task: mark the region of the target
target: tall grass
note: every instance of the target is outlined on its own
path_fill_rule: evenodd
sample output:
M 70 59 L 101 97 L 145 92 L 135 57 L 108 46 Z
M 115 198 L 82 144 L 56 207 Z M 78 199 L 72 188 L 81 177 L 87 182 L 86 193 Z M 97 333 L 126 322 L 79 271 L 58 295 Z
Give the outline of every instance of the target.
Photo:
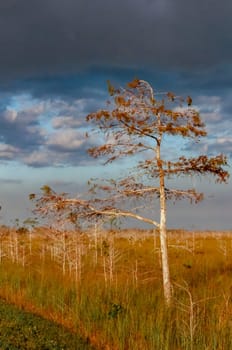
M 100 349 L 141 350 L 152 349 L 163 350 L 198 349 L 221 350 L 232 349 L 232 278 L 232 235 L 224 233 L 190 233 L 182 231 L 173 231 L 169 233 L 169 251 L 173 289 L 173 305 L 168 310 L 164 305 L 162 291 L 162 280 L 159 251 L 159 243 L 155 233 L 138 231 L 86 233 L 72 232 L 55 232 L 45 229 L 36 230 L 31 234 L 18 234 L 12 230 L 2 233 L 0 237 L 1 258 L 0 269 L 0 296 L 11 302 L 52 319 L 89 338 L 93 345 Z

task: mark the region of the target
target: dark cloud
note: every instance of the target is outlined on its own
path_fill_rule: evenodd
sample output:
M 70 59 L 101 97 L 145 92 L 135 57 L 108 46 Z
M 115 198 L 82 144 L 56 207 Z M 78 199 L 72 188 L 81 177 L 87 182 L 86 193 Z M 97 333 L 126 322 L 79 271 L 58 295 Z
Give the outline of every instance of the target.
M 54 168 L 72 166 L 86 166 L 92 164 L 92 159 L 88 156 L 87 151 L 87 144 L 75 148 L 65 148 L 65 146 L 62 146 L 54 144 L 48 147 L 44 147 L 24 156 L 20 161 L 30 167 L 37 168 L 44 168 L 52 166 Z
M 120 0 L 112 2 L 104 0 L 94 2 L 89 0 L 22 0 L 9 0 L 0 3 L 0 43 L 2 51 L 0 58 L 0 92 L 1 96 L 0 115 L 0 159 L 6 161 L 17 160 L 34 167 L 45 167 L 49 165 L 79 164 L 86 161 L 86 149 L 90 145 L 79 136 L 86 131 L 84 116 L 104 106 L 107 98 L 106 80 L 110 79 L 114 85 L 123 85 L 136 76 L 149 81 L 155 89 L 169 91 L 191 96 L 207 124 L 209 132 L 213 134 L 210 140 L 212 147 L 214 141 L 218 148 L 228 150 L 228 143 L 217 144 L 217 137 L 229 137 L 228 132 L 231 128 L 230 113 L 231 108 L 232 50 L 230 39 L 232 24 L 230 18 L 232 3 L 228 0 L 217 1 L 211 0 L 186 2 L 182 0 Z M 39 101 L 31 106 L 24 104 L 22 108 L 12 106 L 11 96 L 24 93 Z M 221 128 L 226 128 L 226 133 Z
M 26 98 L 24 95 L 13 96 L 9 104 L 7 102 L 5 106 L 1 105 L 0 124 L 0 159 L 5 162 L 16 161 L 23 163 L 31 167 L 37 168 L 53 166 L 56 167 L 62 167 L 66 165 L 89 165 L 91 160 L 87 153 L 88 148 L 99 143 L 99 139 L 95 138 L 86 139 L 85 136 L 88 126 L 85 120 L 87 114 L 96 110 L 104 105 L 107 98 L 107 88 L 99 89 L 96 95 L 96 88 L 91 86 L 87 82 L 86 86 L 82 86 L 81 90 L 88 91 L 89 98 L 85 97 L 77 98 L 64 94 L 62 98 L 53 95 L 49 98 L 48 90 L 40 99 L 34 99 L 30 96 Z M 196 146 L 190 143 L 182 148 L 191 153 L 195 151 L 203 153 L 208 152 L 209 154 L 222 152 L 229 156 L 231 153 L 230 135 L 231 125 L 231 120 L 229 110 L 231 103 L 231 91 L 226 89 L 226 96 L 210 94 L 208 90 L 196 91 L 194 87 L 191 92 L 195 92 L 194 106 L 199 110 L 203 120 L 206 124 L 209 137 Z M 159 74 L 157 83 L 161 85 L 164 84 Z M 183 88 L 180 82 L 177 85 L 177 90 Z M 15 101 L 17 102 L 18 106 L 14 106 Z M 172 82 L 168 80 L 170 86 Z M 221 141 L 226 139 L 228 142 Z
M 9 0 L 0 3 L 0 44 L 1 48 L 0 65 L 0 74 L 1 80 L 5 80 L 56 73 L 76 72 L 93 65 L 136 67 L 152 66 L 201 68 L 219 64 L 231 63 L 232 57 L 231 35 L 232 29 L 231 15 L 232 11 L 232 4 L 230 0 L 217 1 L 213 0 L 197 0 L 189 2 L 182 0 L 124 0 L 112 1 L 100 0 L 95 2 L 88 0 L 27 0 L 21 1 Z
M 19 153 L 19 150 L 24 148 L 30 151 L 39 146 L 44 140 L 44 135 L 42 130 L 39 125 L 38 120 L 38 116 L 41 112 L 35 108 L 34 111 L 32 108 L 19 111 L 6 109 L 1 113 L 0 118 L 0 141 L 9 147 L 1 150 L 1 151 L 5 151 L 14 152 L 15 154 Z
M 79 165 L 88 162 L 87 149 L 92 146 L 95 142 L 92 137 L 86 138 L 86 125 L 85 116 L 89 107 L 88 104 L 93 105 L 97 102 L 92 99 L 80 99 L 66 100 L 57 98 L 46 100 L 33 100 L 31 97 L 21 95 L 12 97 L 11 104 L 2 109 L 0 116 L 0 160 L 7 162 L 16 161 L 35 168 L 52 166 L 57 167 L 61 167 L 67 165 Z

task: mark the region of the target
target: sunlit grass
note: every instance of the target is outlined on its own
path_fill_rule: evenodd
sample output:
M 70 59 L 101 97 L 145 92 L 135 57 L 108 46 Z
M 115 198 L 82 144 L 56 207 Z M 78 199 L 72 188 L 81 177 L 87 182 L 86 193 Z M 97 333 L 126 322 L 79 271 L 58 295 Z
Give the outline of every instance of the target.
M 169 232 L 169 251 L 173 292 L 173 305 L 168 310 L 163 303 L 162 278 L 158 237 L 152 233 L 135 230 L 125 232 L 125 239 L 122 233 L 104 232 L 97 235 L 74 233 L 60 233 L 42 230 L 34 232 L 32 240 L 27 233 L 16 236 L 14 232 L 1 234 L 0 295 L 10 302 L 51 319 L 64 325 L 90 339 L 92 343 L 100 349 L 131 349 L 135 350 L 152 349 L 162 350 L 199 349 L 221 350 L 232 348 L 232 339 L 230 335 L 232 328 L 232 234 L 205 233 L 198 234 L 181 231 Z

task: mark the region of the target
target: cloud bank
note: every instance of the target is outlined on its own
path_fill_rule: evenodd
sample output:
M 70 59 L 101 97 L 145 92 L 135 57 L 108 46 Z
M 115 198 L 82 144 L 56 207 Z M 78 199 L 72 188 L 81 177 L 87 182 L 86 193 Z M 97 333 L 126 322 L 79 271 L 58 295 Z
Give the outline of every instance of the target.
M 2 53 L 0 57 L 0 76 L 2 80 L 9 80 L 18 78 L 58 73 L 76 72 L 93 65 L 125 66 L 130 67 L 134 66 L 169 67 L 178 67 L 198 70 L 221 64 L 232 64 L 232 50 L 231 41 L 232 23 L 231 19 L 232 5 L 231 0 L 224 0 L 220 2 L 215 0 L 197 0 L 189 2 L 182 0 L 122 0 L 114 1 L 100 0 L 95 2 L 88 0 L 27 0 L 21 1 L 10 0 L 0 2 L 0 44 Z

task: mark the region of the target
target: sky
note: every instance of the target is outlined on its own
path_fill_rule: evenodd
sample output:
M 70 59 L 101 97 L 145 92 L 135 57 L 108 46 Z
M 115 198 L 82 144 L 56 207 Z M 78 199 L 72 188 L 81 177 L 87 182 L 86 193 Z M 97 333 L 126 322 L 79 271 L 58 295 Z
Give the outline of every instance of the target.
M 136 77 L 146 80 L 157 90 L 171 91 L 185 96 L 192 95 L 194 107 L 198 109 L 207 126 L 208 138 L 200 145 L 189 145 L 190 152 L 198 150 L 209 155 L 223 153 L 227 155 L 230 163 L 232 152 L 232 121 L 231 117 L 232 103 L 232 23 L 231 19 L 232 5 L 231 0 L 194 0 L 95 0 L 1 0 L 0 5 L 0 183 L 1 224 L 12 224 L 17 217 L 22 221 L 31 215 L 32 206 L 28 199 L 28 193 L 39 192 L 41 185 L 48 184 L 58 191 L 77 193 L 83 189 L 88 178 L 118 174 L 120 166 L 104 167 L 101 161 L 91 160 L 85 151 L 97 141 L 93 136 L 87 139 L 83 136 L 88 129 L 85 119 L 86 115 L 103 107 L 108 97 L 106 81 L 110 80 L 115 86 L 122 86 Z M 168 226 L 189 229 L 232 230 L 231 210 L 232 206 L 231 181 L 226 185 L 217 185 L 211 180 L 197 178 L 190 181 L 205 192 L 205 201 L 196 206 L 179 203 L 174 206 L 170 205 L 168 220 Z M 178 143 L 173 143 L 172 148 L 178 148 Z

